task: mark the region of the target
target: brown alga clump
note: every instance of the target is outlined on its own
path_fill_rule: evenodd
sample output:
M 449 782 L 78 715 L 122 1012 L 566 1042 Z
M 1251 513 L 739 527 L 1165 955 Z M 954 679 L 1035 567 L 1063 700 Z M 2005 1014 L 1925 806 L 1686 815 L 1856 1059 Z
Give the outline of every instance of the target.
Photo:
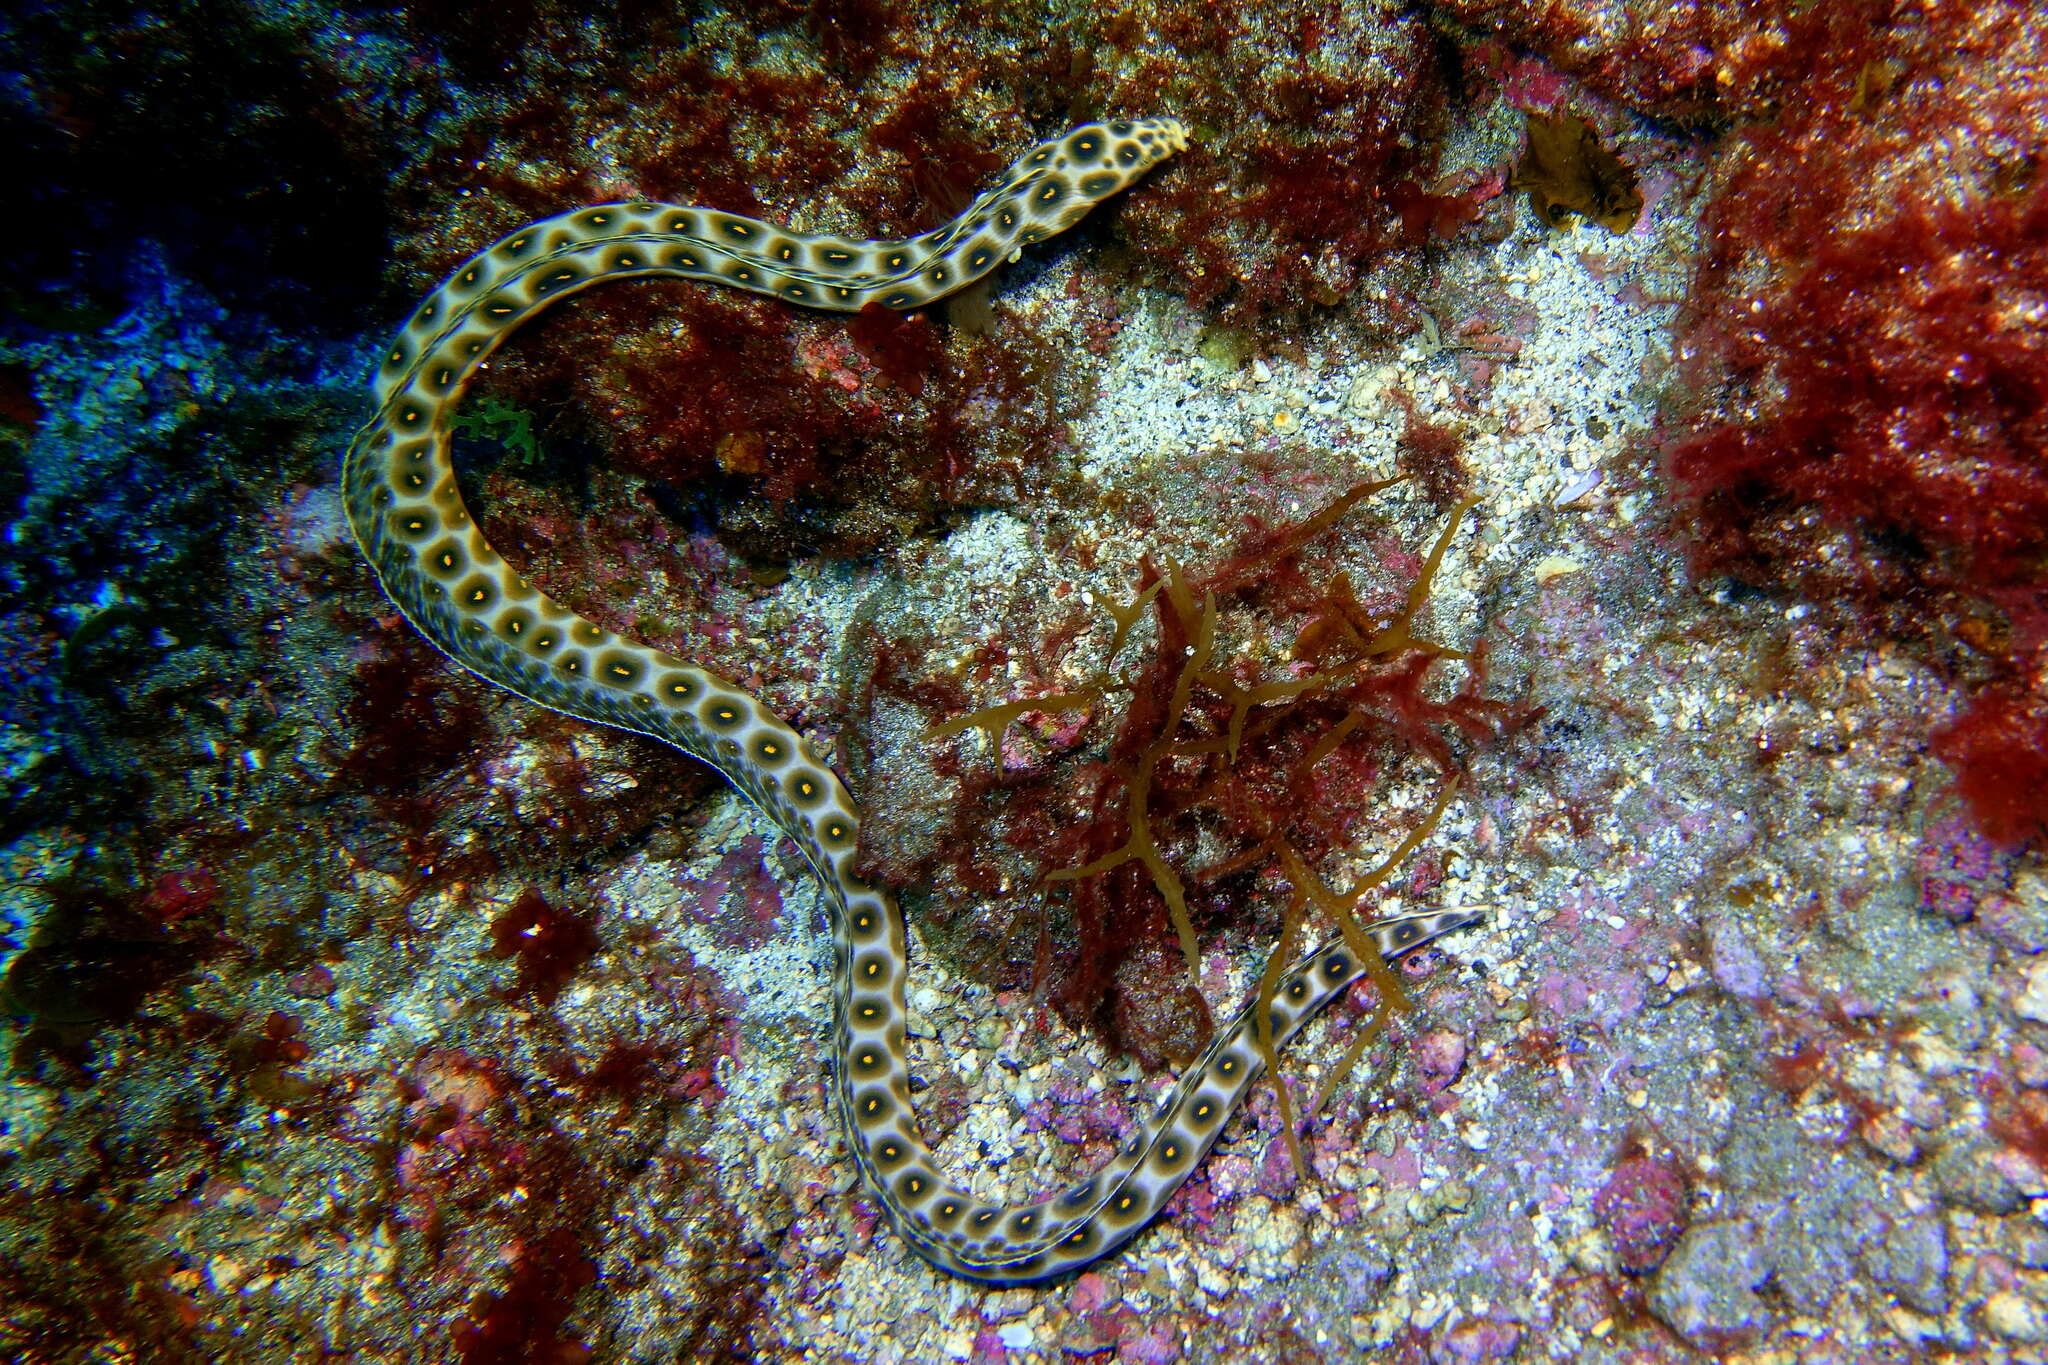
M 1342 570 L 1313 578 L 1302 565 L 1308 547 L 1385 482 L 1359 484 L 1304 522 L 1262 531 L 1206 575 L 1144 563 L 1138 594 L 1128 605 L 1107 605 L 1116 627 L 1103 670 L 1073 692 L 1007 701 L 933 726 L 935 740 L 979 728 L 999 752 L 1011 726 L 1089 711 L 1088 729 L 1114 724 L 1099 759 L 1059 765 L 1019 782 L 963 762 L 961 810 L 994 822 L 1004 840 L 1039 866 L 1041 888 L 1064 887 L 1073 943 L 1054 960 L 1048 924 L 1039 927 L 1035 989 L 1059 1013 L 1151 1066 L 1192 1056 L 1213 1027 L 1196 976 L 1198 921 L 1234 913 L 1267 881 L 1285 882 L 1279 943 L 1262 985 L 1270 993 L 1287 958 L 1304 949 L 1309 909 L 1319 909 L 1374 969 L 1384 1003 L 1399 1006 L 1406 996 L 1369 947 L 1357 910 L 1432 829 L 1460 782 L 1450 735 L 1491 740 L 1516 711 L 1479 695 L 1485 680 L 1483 645 L 1469 654 L 1417 636 L 1415 626 L 1445 551 L 1470 501 L 1458 505 L 1398 607 L 1370 609 Z M 1334 885 L 1318 868 L 1355 848 L 1389 771 L 1416 754 L 1441 774 L 1435 805 L 1377 868 Z M 1218 659 L 1218 609 L 1238 602 L 1297 621 L 1287 668 L 1264 678 L 1247 659 L 1226 665 Z M 1118 677 L 1110 671 L 1148 608 L 1157 625 L 1151 654 Z M 1431 696 L 1432 673 L 1446 660 L 1466 662 L 1467 680 L 1447 698 Z M 966 858 L 986 836 L 948 841 Z

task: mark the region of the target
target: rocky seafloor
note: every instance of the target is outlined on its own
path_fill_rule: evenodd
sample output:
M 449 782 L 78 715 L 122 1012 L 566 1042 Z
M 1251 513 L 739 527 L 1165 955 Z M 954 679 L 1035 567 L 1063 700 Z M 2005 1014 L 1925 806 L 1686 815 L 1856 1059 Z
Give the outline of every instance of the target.
M 0 303 L 0 777 L 0 1000 L 0 1355 L 27 1362 L 228 1361 L 1991 1361 L 2048 1359 L 2048 459 L 2037 398 L 2048 362 L 2048 24 L 2019 7 L 1370 5 L 1017 7 L 958 22 L 882 4 L 578 15 L 546 4 L 363 11 L 250 5 L 48 6 L 1 27 L 6 113 L 37 220 Z M 1283 1054 L 1300 1155 L 1265 1082 L 1156 1223 L 1120 1252 L 1050 1285 L 989 1291 L 912 1256 L 858 1184 L 828 1101 L 824 908 L 792 844 L 693 759 L 541 710 L 453 669 L 380 598 L 342 519 L 337 468 L 389 330 L 462 254 L 532 216 L 639 192 L 847 232 L 924 228 L 1034 137 L 1108 111 L 1183 116 L 1196 146 L 951 310 L 849 321 L 671 282 L 595 289 L 520 332 L 463 406 L 456 458 L 491 540 L 577 610 L 732 677 L 802 729 L 850 780 L 875 869 L 901 885 L 911 927 L 910 1049 L 924 1127 L 944 1167 L 986 1197 L 1030 1198 L 1103 1162 L 1210 1026 L 1248 999 L 1296 906 L 1289 856 L 1334 888 L 1428 829 L 1360 908 L 1484 907 L 1485 921 L 1403 962 L 1404 1010 L 1360 984 Z M 1214 596 L 1216 667 L 1242 688 L 1295 679 L 1402 625 L 1419 641 L 1354 663 L 1356 690 L 1253 707 L 1236 761 L 1162 759 L 1149 828 L 1184 883 L 1199 947 L 1196 996 L 1156 885 L 1130 868 L 1086 886 L 1045 879 L 1122 843 L 1143 697 L 1191 646 L 1170 591 L 1115 615 L 1167 578 Z M 1570 113 L 1620 168 L 1583 204 L 1528 149 Z M 932 739 L 973 708 L 1087 690 L 1089 702 Z M 1223 734 L 1229 698 L 1208 684 L 1173 722 L 1184 739 Z M 1375 480 L 1395 480 L 1299 538 L 1320 510 Z

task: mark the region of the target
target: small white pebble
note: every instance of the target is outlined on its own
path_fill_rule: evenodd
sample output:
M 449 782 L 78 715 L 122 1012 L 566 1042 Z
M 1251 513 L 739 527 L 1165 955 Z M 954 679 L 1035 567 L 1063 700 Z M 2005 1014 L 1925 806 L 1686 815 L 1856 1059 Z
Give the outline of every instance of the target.
M 1985 1323 L 1996 1334 L 2008 1340 L 2032 1343 L 2048 1342 L 2048 1312 L 2012 1290 L 2004 1290 L 1990 1296 L 1982 1310 Z
M 2013 1002 L 2015 1012 L 2023 1018 L 2037 1022 L 2048 1023 L 2048 959 L 2041 959 L 2033 963 L 2026 975 L 2025 986 Z

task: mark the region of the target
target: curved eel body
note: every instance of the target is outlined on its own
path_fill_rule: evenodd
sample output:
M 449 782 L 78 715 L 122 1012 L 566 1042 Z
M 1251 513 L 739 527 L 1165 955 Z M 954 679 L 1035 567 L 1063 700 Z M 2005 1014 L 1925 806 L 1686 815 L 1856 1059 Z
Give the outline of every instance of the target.
M 905 929 L 893 896 L 855 874 L 859 813 L 844 786 L 801 736 L 739 687 L 683 660 L 610 632 L 541 593 L 488 546 L 462 503 L 449 456 L 449 416 L 469 377 L 510 331 L 549 303 L 602 280 L 663 274 L 726 284 L 821 308 L 855 312 L 870 302 L 907 309 L 961 288 L 1028 244 L 1052 236 L 1187 143 L 1178 121 L 1155 119 L 1086 125 L 1030 148 L 993 188 L 945 226 L 906 240 L 862 241 L 802 233 L 710 209 L 641 202 L 583 207 L 521 228 L 467 260 L 418 308 L 389 351 L 374 382 L 375 414 L 354 439 L 345 461 L 343 493 L 349 522 L 386 593 L 420 632 L 459 665 L 544 707 L 666 740 L 714 766 L 797 844 L 818 879 L 831 914 L 834 950 L 833 1093 L 859 1170 L 900 1236 L 936 1267 L 978 1281 L 1013 1284 L 1051 1277 L 1101 1257 L 1137 1233 L 1199 1164 L 1261 1068 L 1248 1012 L 1220 1030 L 1146 1124 L 1101 1171 L 1054 1196 L 1021 1206 L 992 1206 L 942 1175 L 914 1122 L 905 1045 Z M 1282 979 L 1272 1010 L 1277 1044 L 1366 970 L 1341 944 L 1299 960 Z M 1390 958 L 1477 917 L 1449 911 L 1370 925 L 1378 950 Z

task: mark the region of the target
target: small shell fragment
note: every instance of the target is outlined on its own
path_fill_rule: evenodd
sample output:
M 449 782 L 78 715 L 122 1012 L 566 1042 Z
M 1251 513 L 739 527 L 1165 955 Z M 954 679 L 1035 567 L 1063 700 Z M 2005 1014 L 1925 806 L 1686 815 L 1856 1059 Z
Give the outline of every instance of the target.
M 1554 505 L 1562 507 L 1574 503 L 1587 496 L 1597 489 L 1604 480 L 1603 470 L 1596 468 L 1585 472 L 1562 488 L 1554 499 Z

